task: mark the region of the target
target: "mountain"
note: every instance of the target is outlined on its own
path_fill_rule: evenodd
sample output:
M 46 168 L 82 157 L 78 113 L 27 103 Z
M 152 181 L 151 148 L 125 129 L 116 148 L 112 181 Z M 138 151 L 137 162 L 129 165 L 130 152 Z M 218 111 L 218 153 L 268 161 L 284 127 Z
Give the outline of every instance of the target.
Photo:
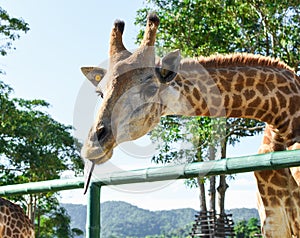
M 256 218 L 260 221 L 259 215 L 257 209 L 253 208 L 236 208 L 234 209 L 226 210 L 226 214 L 232 214 L 233 221 L 236 223 L 240 221 L 245 220 L 247 221 L 251 219 L 252 218 Z
M 125 202 L 115 201 L 101 203 L 101 229 L 103 238 L 114 238 L 112 237 L 125 238 L 133 237 L 138 238 L 148 236 L 153 236 L 163 234 L 177 234 L 181 233 L 183 235 L 189 233 L 197 211 L 189 208 L 159 211 L 153 211 L 142 209 Z M 86 206 L 71 204 L 63 204 L 71 218 L 71 228 L 78 228 L 85 231 L 86 215 Z M 227 211 L 228 214 L 233 214 L 233 219 L 235 223 L 241 220 L 248 220 L 253 217 L 258 218 L 258 214 L 256 209 L 249 209 L 244 208 L 240 209 L 232 209 Z

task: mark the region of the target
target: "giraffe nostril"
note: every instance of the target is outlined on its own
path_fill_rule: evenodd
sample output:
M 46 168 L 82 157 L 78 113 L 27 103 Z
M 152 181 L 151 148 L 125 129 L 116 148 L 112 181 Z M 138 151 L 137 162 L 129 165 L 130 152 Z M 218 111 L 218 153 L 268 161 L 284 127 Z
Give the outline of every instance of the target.
M 103 139 L 106 133 L 105 127 L 104 126 L 100 126 L 100 127 L 96 129 L 96 132 L 97 140 L 100 141 Z

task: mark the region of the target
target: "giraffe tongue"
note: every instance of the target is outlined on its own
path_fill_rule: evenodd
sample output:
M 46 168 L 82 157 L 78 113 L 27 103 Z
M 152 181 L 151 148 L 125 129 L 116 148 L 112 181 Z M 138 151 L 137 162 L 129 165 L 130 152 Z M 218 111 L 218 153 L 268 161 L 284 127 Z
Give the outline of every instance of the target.
M 87 180 L 85 181 L 84 190 L 84 195 L 85 195 L 89 187 L 90 182 L 93 171 L 96 164 L 94 161 L 93 161 L 87 177 Z

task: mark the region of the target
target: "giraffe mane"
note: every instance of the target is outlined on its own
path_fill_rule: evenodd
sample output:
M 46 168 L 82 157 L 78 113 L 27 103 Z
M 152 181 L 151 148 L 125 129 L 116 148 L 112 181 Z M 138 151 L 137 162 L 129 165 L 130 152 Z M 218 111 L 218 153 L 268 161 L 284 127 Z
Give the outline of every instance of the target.
M 198 63 L 202 64 L 204 68 L 220 68 L 226 66 L 226 67 L 231 66 L 260 66 L 267 67 L 265 66 L 285 69 L 294 72 L 294 70 L 286 64 L 278 59 L 273 58 L 260 55 L 256 55 L 248 53 L 235 53 L 231 54 L 218 54 L 207 57 L 202 56 L 197 58 Z

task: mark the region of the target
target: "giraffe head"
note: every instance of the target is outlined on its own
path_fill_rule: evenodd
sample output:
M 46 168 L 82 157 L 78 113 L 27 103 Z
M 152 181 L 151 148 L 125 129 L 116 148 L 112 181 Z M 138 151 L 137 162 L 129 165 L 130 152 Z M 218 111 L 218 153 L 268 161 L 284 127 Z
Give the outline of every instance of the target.
M 116 20 L 111 33 L 109 54 L 110 58 L 109 67 L 107 71 L 103 69 L 95 67 L 83 67 L 81 72 L 96 86 L 96 90 L 104 98 L 98 112 L 95 121 L 90 130 L 82 150 L 82 156 L 87 159 L 91 160 L 94 164 L 99 164 L 111 159 L 113 148 L 122 142 L 134 140 L 144 135 L 156 125 L 165 111 L 165 102 L 170 94 L 175 93 L 166 84 L 175 77 L 180 63 L 180 55 L 179 51 L 172 52 L 161 59 L 159 64 L 155 65 L 155 58 L 154 45 L 156 33 L 159 23 L 158 17 L 154 14 L 150 14 L 147 19 L 147 24 L 142 43 L 134 53 L 127 51 L 122 42 L 122 36 L 124 28 L 124 22 Z M 100 89 L 100 80 L 105 77 L 105 90 Z M 164 97 L 160 96 L 164 93 Z

